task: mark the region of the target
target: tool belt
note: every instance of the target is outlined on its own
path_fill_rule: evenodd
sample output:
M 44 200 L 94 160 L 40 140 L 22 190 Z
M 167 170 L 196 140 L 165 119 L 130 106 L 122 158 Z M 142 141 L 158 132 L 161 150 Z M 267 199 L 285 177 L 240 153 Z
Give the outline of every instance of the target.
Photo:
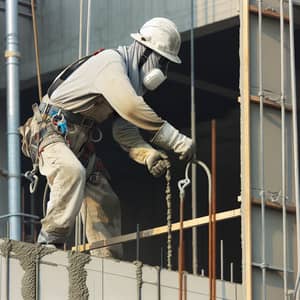
M 43 102 L 39 105 L 39 109 L 42 115 L 46 115 L 51 116 L 59 114 L 62 114 L 67 121 L 68 122 L 78 125 L 90 128 L 94 126 L 95 121 L 84 116 L 78 113 L 74 113 L 70 111 L 66 110 L 64 110 L 56 106 Z

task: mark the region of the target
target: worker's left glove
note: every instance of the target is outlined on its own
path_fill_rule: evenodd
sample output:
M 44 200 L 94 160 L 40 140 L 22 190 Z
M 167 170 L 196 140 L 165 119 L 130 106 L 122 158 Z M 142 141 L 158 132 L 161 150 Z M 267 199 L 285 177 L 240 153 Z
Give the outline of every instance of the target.
M 146 165 L 150 173 L 155 177 L 159 177 L 165 174 L 167 169 L 169 165 L 169 163 L 167 159 L 168 158 L 167 155 L 161 152 L 154 150 L 155 151 L 151 151 L 149 155 L 146 159 Z
M 166 150 L 172 150 L 174 153 L 179 155 L 179 160 L 190 160 L 195 152 L 195 147 L 193 143 L 192 139 L 181 133 L 174 127 L 172 125 L 165 121 L 159 130 L 152 139 L 151 142 L 160 147 Z

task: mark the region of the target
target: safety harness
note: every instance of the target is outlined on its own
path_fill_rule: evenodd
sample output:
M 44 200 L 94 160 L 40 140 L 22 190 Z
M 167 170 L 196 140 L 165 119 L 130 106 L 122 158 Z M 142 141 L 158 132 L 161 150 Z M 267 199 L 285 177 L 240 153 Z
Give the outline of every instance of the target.
M 40 154 L 47 145 L 57 142 L 64 142 L 68 143 L 67 139 L 68 129 L 67 122 L 82 126 L 89 129 L 94 126 L 94 120 L 88 118 L 78 113 L 74 113 L 60 108 L 43 101 L 40 105 L 35 103 L 32 107 L 34 115 L 33 117 L 28 119 L 24 125 L 20 127 L 20 132 L 23 137 L 22 144 L 22 151 L 24 155 L 31 158 L 33 165 L 33 169 L 27 172 L 31 178 L 36 178 L 36 182 L 31 182 L 30 192 L 33 193 L 37 184 L 38 161 Z M 102 48 L 92 54 L 84 57 L 76 61 L 63 70 L 59 77 L 56 78 L 50 86 L 47 92 L 48 97 L 50 98 L 54 91 L 76 70 L 90 58 L 105 50 Z M 96 170 L 103 170 L 102 164 L 94 159 L 93 167 L 90 162 L 87 163 L 87 157 L 91 157 L 91 151 L 93 148 L 93 156 L 95 156 L 94 147 L 91 147 L 91 142 L 86 142 L 90 144 L 83 147 L 83 150 L 78 157 L 90 173 Z M 84 154 L 86 150 L 88 154 Z

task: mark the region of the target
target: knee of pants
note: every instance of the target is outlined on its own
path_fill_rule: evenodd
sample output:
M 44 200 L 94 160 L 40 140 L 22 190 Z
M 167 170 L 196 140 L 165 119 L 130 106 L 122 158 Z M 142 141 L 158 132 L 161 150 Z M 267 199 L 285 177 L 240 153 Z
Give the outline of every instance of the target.
M 65 176 L 64 180 L 68 182 L 73 183 L 77 185 L 81 185 L 85 184 L 86 178 L 86 171 L 85 169 L 79 161 L 78 162 L 74 162 L 69 164 L 67 162 L 64 166 L 64 176 Z

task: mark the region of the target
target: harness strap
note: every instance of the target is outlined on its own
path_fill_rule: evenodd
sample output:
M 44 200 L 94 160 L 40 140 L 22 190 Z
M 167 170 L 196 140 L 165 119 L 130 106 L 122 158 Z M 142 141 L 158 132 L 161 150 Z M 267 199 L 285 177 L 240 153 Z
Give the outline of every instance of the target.
M 146 48 L 143 54 L 140 59 L 138 66 L 139 71 L 140 70 L 147 60 L 149 56 L 150 56 L 153 51 L 152 49 L 148 48 Z
M 52 82 L 52 83 L 48 89 L 47 93 L 49 97 L 50 98 L 53 93 L 62 83 L 63 82 L 77 69 L 90 58 L 93 56 L 98 54 L 104 50 L 104 48 L 101 48 L 95 52 L 91 54 L 81 58 L 74 62 L 64 69 L 64 70 L 58 78 Z

